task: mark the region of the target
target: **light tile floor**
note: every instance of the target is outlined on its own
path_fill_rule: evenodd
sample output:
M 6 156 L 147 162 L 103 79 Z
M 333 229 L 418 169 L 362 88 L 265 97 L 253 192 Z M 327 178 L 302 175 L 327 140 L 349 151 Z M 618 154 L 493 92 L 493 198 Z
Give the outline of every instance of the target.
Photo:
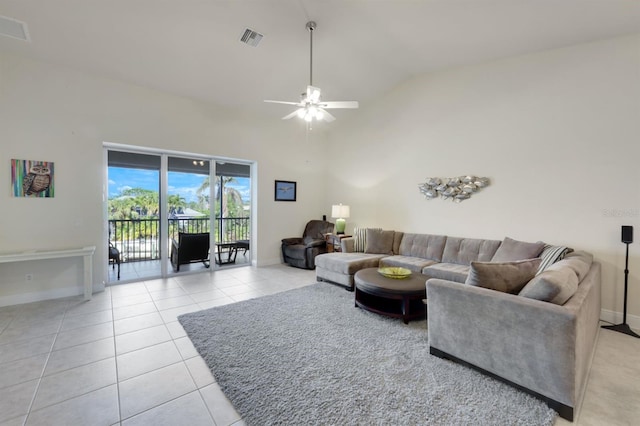
M 146 260 L 142 261 L 123 262 L 120 266 L 120 279 L 118 279 L 118 266 L 114 264 L 110 264 L 108 271 L 108 282 L 111 284 L 118 284 L 122 282 L 128 282 L 145 280 L 151 277 L 157 277 L 161 275 L 161 260 Z M 251 262 L 250 251 L 244 252 L 240 250 L 236 257 L 235 263 L 231 264 L 217 265 L 213 257 L 208 270 L 202 262 L 180 265 L 180 272 L 175 273 L 169 260 L 167 260 L 167 269 L 170 276 L 178 276 L 181 274 L 195 272 L 207 272 L 217 270 L 229 269 L 241 266 L 250 266 Z
M 60 299 L 0 308 L 0 425 L 184 425 L 243 425 L 242 420 L 223 394 L 177 320 L 180 314 L 270 294 L 315 283 L 315 273 L 280 265 L 263 268 L 246 267 L 111 286 L 87 303 L 80 297 Z M 640 340 L 611 331 L 601 330 L 582 408 L 574 425 L 636 425 L 640 416 Z M 560 419 L 556 425 L 571 424 Z

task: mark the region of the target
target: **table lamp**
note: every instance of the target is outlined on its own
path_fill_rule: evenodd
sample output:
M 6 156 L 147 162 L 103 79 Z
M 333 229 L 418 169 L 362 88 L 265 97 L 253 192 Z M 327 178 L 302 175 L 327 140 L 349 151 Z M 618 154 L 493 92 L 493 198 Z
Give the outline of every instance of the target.
M 346 221 L 345 218 L 349 218 L 350 210 L 349 206 L 340 204 L 338 205 L 332 205 L 332 217 L 337 218 L 335 228 L 337 234 L 344 234 L 345 232 Z

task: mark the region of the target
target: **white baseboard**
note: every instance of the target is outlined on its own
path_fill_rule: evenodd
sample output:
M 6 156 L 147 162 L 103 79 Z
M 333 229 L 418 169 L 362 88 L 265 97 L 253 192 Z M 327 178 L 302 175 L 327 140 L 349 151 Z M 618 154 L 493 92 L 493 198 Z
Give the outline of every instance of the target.
M 0 307 L 36 302 L 44 300 L 56 299 L 60 298 L 84 295 L 84 291 L 83 287 L 73 286 L 75 287 L 67 287 L 35 292 L 17 294 L 8 296 L 0 297 Z M 104 291 L 104 285 L 98 284 L 93 284 L 93 293 Z
M 15 295 L 0 297 L 0 307 L 5 306 L 36 302 L 39 301 L 74 296 L 83 294 L 83 288 L 75 286 L 73 287 L 68 287 L 36 292 L 15 294 Z
M 257 265 L 256 266 L 260 267 L 278 265 L 282 263 L 282 262 L 280 258 L 272 258 L 274 259 L 261 260 L 256 262 Z
M 614 311 L 602 309 L 601 312 L 600 319 L 607 322 L 614 324 L 622 323 L 623 319 L 623 313 L 621 312 Z M 633 315 L 627 314 L 627 323 L 632 329 L 640 330 L 640 316 Z

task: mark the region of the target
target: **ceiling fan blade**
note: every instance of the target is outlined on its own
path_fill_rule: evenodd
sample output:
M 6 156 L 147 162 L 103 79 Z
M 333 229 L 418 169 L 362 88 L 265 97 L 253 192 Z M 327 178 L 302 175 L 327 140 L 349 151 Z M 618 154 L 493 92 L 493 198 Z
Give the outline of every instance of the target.
M 347 109 L 354 109 L 359 108 L 359 104 L 358 101 L 329 101 L 325 102 L 320 102 L 319 106 L 323 107 L 321 108 L 334 109 L 340 108 Z
M 285 120 L 290 119 L 298 115 L 298 111 L 300 110 L 297 110 L 293 112 L 283 117 L 282 116 L 282 120 Z
M 264 102 L 269 103 L 273 103 L 291 105 L 301 106 L 303 105 L 299 102 L 290 102 L 284 101 L 268 100 L 264 100 Z
M 319 108 L 323 115 L 323 120 L 327 122 L 331 122 L 335 120 L 335 118 L 334 116 L 323 109 L 321 108 Z
M 336 118 L 324 109 L 355 109 L 360 107 L 358 101 L 341 101 L 321 102 L 321 89 L 312 85 L 313 83 L 313 32 L 316 28 L 316 23 L 312 21 L 308 21 L 305 28 L 309 31 L 310 41 L 310 57 L 309 80 L 310 84 L 306 87 L 306 92 L 301 93 L 299 102 L 293 102 L 269 100 L 263 102 L 298 106 L 297 110 L 283 117 L 283 120 L 290 119 L 296 116 L 310 123 L 314 120 L 323 120 L 327 122 L 332 122 Z

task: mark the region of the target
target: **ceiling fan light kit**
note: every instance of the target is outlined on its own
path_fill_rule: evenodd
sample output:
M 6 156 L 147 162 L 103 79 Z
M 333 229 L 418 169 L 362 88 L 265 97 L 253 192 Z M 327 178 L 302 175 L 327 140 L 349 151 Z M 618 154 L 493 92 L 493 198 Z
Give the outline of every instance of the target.
M 284 120 L 290 119 L 296 116 L 310 123 L 314 120 L 319 121 L 323 120 L 327 122 L 331 122 L 335 120 L 334 116 L 325 110 L 330 109 L 347 108 L 352 109 L 360 107 L 357 101 L 322 101 L 320 88 L 313 86 L 313 33 L 317 25 L 313 20 L 306 23 L 306 28 L 309 32 L 310 36 L 310 82 L 307 87 L 306 92 L 302 93 L 301 98 L 299 102 L 293 102 L 269 100 L 263 102 L 298 106 L 297 110 L 281 118 Z

